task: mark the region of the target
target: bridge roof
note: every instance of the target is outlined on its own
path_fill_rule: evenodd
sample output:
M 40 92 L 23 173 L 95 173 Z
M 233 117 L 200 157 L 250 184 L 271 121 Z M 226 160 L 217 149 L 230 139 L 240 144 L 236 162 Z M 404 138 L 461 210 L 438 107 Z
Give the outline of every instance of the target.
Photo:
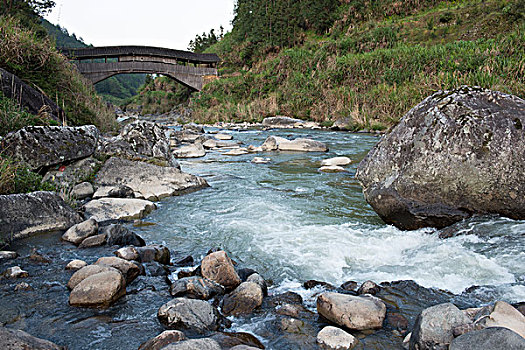
M 215 54 L 202 54 L 179 50 L 155 47 L 139 46 L 109 46 L 105 47 L 92 47 L 69 49 L 61 49 L 62 53 L 68 57 L 74 59 L 92 59 L 108 57 L 131 56 L 152 56 L 176 59 L 188 61 L 195 63 L 216 63 L 220 62 L 220 58 Z

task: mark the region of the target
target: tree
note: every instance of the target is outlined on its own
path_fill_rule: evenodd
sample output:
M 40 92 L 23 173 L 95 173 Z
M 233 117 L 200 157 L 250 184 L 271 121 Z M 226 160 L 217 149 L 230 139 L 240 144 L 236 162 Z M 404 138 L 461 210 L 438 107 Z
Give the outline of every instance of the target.
M 19 14 L 24 14 L 26 15 L 31 14 L 37 16 L 42 16 L 49 12 L 55 6 L 55 2 L 52 0 L 2 0 L 2 6 L 1 10 L 2 14 L 10 14 L 14 15 Z

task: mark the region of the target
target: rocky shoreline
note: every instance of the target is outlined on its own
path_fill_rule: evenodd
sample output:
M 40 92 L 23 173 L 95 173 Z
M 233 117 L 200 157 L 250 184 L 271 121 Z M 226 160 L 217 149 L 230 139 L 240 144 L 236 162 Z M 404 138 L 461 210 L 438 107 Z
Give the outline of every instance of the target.
M 283 336 L 298 348 L 347 349 L 375 348 L 440 349 L 525 349 L 525 318 L 523 304 L 511 305 L 497 300 L 487 305 L 473 305 L 444 291 L 427 290 L 410 281 L 377 284 L 369 280 L 360 285 L 351 280 L 337 287 L 322 281 L 305 281 L 304 286 L 316 304 L 308 306 L 300 295 L 292 292 L 276 293 L 271 287 L 271 283 L 249 266 L 243 266 L 221 249 L 212 249 L 199 261 L 161 245 L 147 242 L 121 223 L 136 220 L 137 226 L 162 198 L 204 189 L 209 186 L 204 178 L 182 172 L 176 158 L 200 158 L 208 152 L 219 152 L 230 157 L 265 152 L 327 152 L 327 145 L 311 139 L 287 139 L 270 135 L 262 145 L 240 145 L 227 133 L 208 134 L 201 126 L 189 124 L 176 131 L 148 121 L 138 120 L 127 124 L 117 136 L 102 135 L 93 127 L 29 127 L 9 135 L 2 140 L 3 149 L 45 175 L 46 179 L 65 189 L 62 197 L 50 191 L 0 197 L 0 232 L 2 240 L 30 240 L 38 234 L 51 231 L 49 252 L 1 251 L 0 258 L 2 293 L 15 301 L 30 296 L 43 302 L 58 302 L 63 313 L 91 313 L 92 308 L 105 314 L 131 307 L 141 297 L 147 298 L 157 317 L 143 321 L 150 325 L 154 324 L 147 339 L 136 339 L 140 349 L 261 349 L 265 345 L 250 333 L 227 331 L 237 319 L 254 320 L 258 317 L 271 317 L 274 321 L 268 336 Z M 15 344 L 12 348 L 56 349 L 60 346 L 12 329 L 25 327 L 18 316 L 0 326 L 0 345 Z M 331 172 L 344 171 L 351 160 L 340 157 L 326 160 L 318 171 Z M 41 273 L 55 275 L 56 284 L 44 287 L 51 292 L 47 295 L 31 283 L 31 278 Z M 313 125 L 298 126 L 295 120 L 270 120 L 261 127 L 317 127 Z M 418 307 L 404 309 L 407 297 Z M 254 157 L 253 163 L 269 162 L 268 158 Z

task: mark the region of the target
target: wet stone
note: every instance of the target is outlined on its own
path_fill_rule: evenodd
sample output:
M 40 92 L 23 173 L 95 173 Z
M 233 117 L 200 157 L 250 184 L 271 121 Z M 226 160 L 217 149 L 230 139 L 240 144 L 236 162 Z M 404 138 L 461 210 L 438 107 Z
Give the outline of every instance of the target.
M 25 291 L 30 291 L 34 289 L 28 284 L 29 283 L 23 282 L 16 285 L 14 290 L 16 291 L 14 292 Z
M 341 329 L 336 327 L 331 326 L 327 326 L 320 331 L 317 336 L 317 342 L 323 350 L 349 350 L 355 347 L 358 343 L 358 339 Z
M 215 296 L 224 294 L 224 288 L 220 285 L 208 279 L 202 277 L 194 276 L 174 281 L 170 288 L 170 294 L 175 297 L 182 297 L 182 296 L 194 299 L 209 300 Z
M 5 272 L 4 275 L 6 278 L 25 278 L 29 277 L 29 273 L 28 272 L 23 270 L 18 266 L 8 268 Z
M 372 281 L 365 281 L 360 287 L 357 292 L 360 295 L 366 294 L 375 295 L 381 290 L 381 287 L 374 282 Z
M 185 340 L 187 339 L 183 332 L 176 330 L 166 330 L 157 336 L 140 345 L 139 350 L 161 350 L 166 346 L 170 344 Z
M 139 254 L 136 248 L 134 247 L 125 247 L 121 248 L 115 252 L 114 252 L 117 257 L 130 261 L 131 260 L 138 260 L 139 258 Z
M 14 259 L 18 257 L 18 255 L 16 252 L 12 251 L 0 251 L 0 261 L 6 260 L 10 260 Z
M 106 235 L 104 234 L 99 234 L 87 238 L 83 240 L 81 244 L 80 243 L 79 248 L 83 249 L 84 248 L 91 248 L 101 246 L 105 244 L 106 244 Z
M 99 265 L 112 267 L 120 271 L 126 279 L 126 283 L 129 284 L 140 274 L 140 268 L 135 264 L 126 260 L 116 257 L 103 257 L 98 259 L 95 263 L 95 265 Z
M 87 264 L 85 261 L 76 259 L 71 261 L 66 265 L 65 269 L 68 270 L 78 270 L 88 265 Z

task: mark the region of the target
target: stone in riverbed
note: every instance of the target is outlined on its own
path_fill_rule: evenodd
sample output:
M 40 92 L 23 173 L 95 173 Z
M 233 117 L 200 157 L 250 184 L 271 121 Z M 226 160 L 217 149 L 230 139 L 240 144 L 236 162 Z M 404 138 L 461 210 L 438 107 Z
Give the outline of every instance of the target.
M 327 292 L 320 295 L 317 300 L 317 309 L 318 313 L 330 321 L 353 330 L 359 330 L 376 329 L 381 328 L 386 315 L 386 305 L 379 299 L 369 295 L 359 296 L 355 296 L 330 292 Z
M 501 327 L 492 327 L 481 330 L 469 332 L 453 339 L 448 350 L 521 350 L 525 349 L 525 339 L 507 328 Z
M 366 200 L 386 223 L 394 225 L 402 229 L 416 229 L 429 226 L 441 228 L 462 220 L 474 214 L 497 214 L 515 219 L 525 219 L 525 152 L 525 139 L 523 135 L 525 123 L 525 101 L 517 97 L 499 92 L 463 86 L 455 90 L 438 92 L 426 99 L 407 113 L 396 127 L 377 144 L 360 164 L 356 176 L 362 185 Z
M 488 318 L 483 318 L 480 323 L 486 327 L 504 327 L 509 329 L 515 332 L 521 336 L 521 337 L 525 338 L 525 316 L 522 314 L 515 308 L 511 305 L 503 301 L 497 301 L 494 306 L 494 307 Z
M 257 350 L 262 348 L 260 348 L 254 347 L 245 345 L 238 345 L 231 348 L 229 349 L 232 350 Z
M 317 342 L 322 349 L 329 350 L 349 350 L 355 347 L 358 343 L 358 339 L 341 329 L 336 327 L 331 326 L 327 326 L 320 331 L 317 336 Z
M 417 317 L 415 323 L 410 339 L 409 350 L 446 349 L 453 339 L 453 328 L 460 325 L 470 323 L 470 319 L 454 305 L 450 303 L 444 303 L 424 309 Z
M 376 295 L 381 289 L 381 287 L 374 282 L 369 280 L 369 281 L 364 282 L 360 287 L 357 292 L 359 295 L 366 294 Z
M 140 270 L 137 265 L 129 261 L 116 257 L 101 257 L 93 264 L 96 265 L 108 266 L 118 270 L 122 273 L 126 280 L 126 283 L 129 284 L 140 274 Z
M 78 245 L 82 243 L 82 241 L 89 237 L 96 235 L 98 232 L 98 221 L 92 218 L 73 226 L 66 231 L 62 236 L 62 240 Z
M 173 153 L 176 158 L 196 158 L 203 157 L 206 155 L 206 151 L 201 143 L 196 143 L 194 144 L 180 147 L 180 148 L 173 150 Z
M 73 274 L 68 282 L 67 287 L 71 290 L 75 288 L 79 283 L 88 277 L 100 273 L 110 271 L 116 271 L 120 273 L 117 269 L 109 266 L 97 265 L 88 265 L 81 268 Z
M 138 350 L 160 350 L 170 344 L 182 341 L 187 339 L 183 332 L 176 330 L 167 330 L 155 337 L 140 345 Z
M 251 314 L 254 310 L 262 305 L 263 297 L 263 292 L 261 287 L 257 283 L 251 282 L 243 282 L 233 291 L 223 298 L 222 307 L 222 311 L 224 315 L 229 316 L 233 315 L 235 316 Z
M 54 192 L 34 192 L 26 194 L 0 195 L 0 239 L 7 241 L 11 239 L 17 239 L 40 233 L 54 231 L 67 230 L 72 226 L 82 221 L 80 216 Z
M 88 265 L 87 264 L 85 261 L 77 259 L 71 261 L 66 265 L 65 269 L 68 270 L 79 270 L 84 267 Z
M 241 282 L 241 281 L 235 269 L 231 260 L 224 251 L 219 251 L 207 255 L 202 261 L 201 265 L 202 275 L 207 278 L 215 282 L 220 284 L 228 289 L 232 289 L 238 286 Z
M 16 252 L 12 251 L 0 251 L 0 261 L 6 260 L 10 260 L 14 259 L 18 257 L 18 255 Z
M 76 199 L 80 200 L 92 197 L 94 193 L 94 189 L 91 183 L 87 182 L 83 182 L 74 186 L 71 192 L 71 195 Z
M 137 247 L 145 246 L 145 241 L 138 235 L 123 226 L 119 224 L 113 224 L 102 228 L 103 229 L 99 230 L 107 236 L 107 245 L 113 245 L 122 246 L 131 245 Z
M 333 158 L 322 160 L 321 163 L 322 166 L 345 166 L 351 164 L 351 159 L 347 157 L 333 157 Z
M 141 247 L 137 247 L 136 249 L 139 255 L 140 262 L 151 262 L 155 261 L 166 265 L 170 265 L 170 257 L 171 257 L 169 249 L 163 245 L 153 244 L 154 245 L 149 245 Z
M 261 287 L 263 294 L 263 296 L 267 296 L 268 294 L 268 287 L 266 282 L 262 276 L 257 273 L 253 273 L 247 277 L 246 282 L 252 282 L 257 284 Z
M 255 164 L 266 164 L 270 162 L 271 160 L 270 158 L 256 157 L 254 157 L 251 162 Z
M 57 345 L 49 341 L 31 336 L 31 335 L 23 331 L 19 330 L 9 329 L 4 327 L 0 327 L 0 348 L 6 350 L 23 350 L 27 349 L 34 350 L 64 350 L 64 348 Z
M 222 350 L 218 343 L 214 340 L 209 338 L 202 338 L 200 339 L 192 339 L 179 342 L 171 344 L 167 346 L 162 350 Z
M 332 165 L 330 166 L 323 166 L 320 168 L 319 169 L 320 172 L 330 173 L 345 172 L 346 170 L 346 169 L 340 166 Z
M 111 270 L 92 275 L 82 280 L 71 292 L 69 299 L 70 306 L 84 307 L 107 308 L 118 299 L 126 294 L 126 283 L 121 273 L 115 270 L 111 271 Z
M 288 128 L 292 128 L 297 125 L 301 125 L 306 122 L 300 119 L 299 119 L 282 116 L 277 116 L 273 117 L 267 117 L 263 119 L 262 124 L 264 126 L 269 127 Z
M 231 349 L 235 348 L 240 347 L 240 349 L 265 349 L 264 345 L 253 335 L 249 333 L 241 332 L 218 332 L 214 334 L 209 338 L 216 340 L 223 349 Z
M 201 333 L 217 330 L 219 327 L 219 313 L 214 307 L 205 301 L 193 299 L 179 298 L 174 298 L 159 309 L 157 315 L 160 322 L 169 328 L 179 328 L 192 330 Z
M 233 138 L 233 136 L 229 134 L 219 133 L 214 136 L 216 138 L 214 139 L 226 141 L 227 140 L 232 140 Z
M 239 148 L 237 149 L 233 149 L 227 152 L 223 153 L 223 155 L 233 156 L 237 156 L 244 155 L 249 153 L 247 149 L 245 148 Z
M 98 174 L 96 184 L 105 186 L 124 185 L 133 189 L 137 198 L 143 198 L 149 200 L 159 200 L 168 196 L 177 195 L 204 188 L 209 186 L 203 178 L 185 173 L 175 168 L 163 167 L 152 164 L 141 162 L 131 161 L 121 158 L 113 157 L 107 161 Z
M 118 220 L 125 220 L 129 221 L 142 218 L 156 208 L 156 205 L 152 202 L 146 200 L 138 199 L 110 198 L 100 198 L 102 199 L 93 200 L 84 205 L 85 215 L 93 218 L 97 221 L 103 223 Z
M 4 275 L 6 278 L 25 278 L 29 277 L 29 276 L 28 272 L 23 270 L 18 266 L 8 268 L 5 272 Z
M 184 278 L 174 281 L 170 288 L 170 294 L 175 297 L 185 297 L 194 299 L 209 300 L 215 296 L 224 294 L 224 288 L 220 285 L 208 279 L 196 276 Z
M 94 153 L 100 134 L 99 130 L 92 125 L 77 127 L 43 126 L 29 126 L 15 132 L 10 133 L 3 138 L 2 145 L 4 155 L 27 164 L 33 169 L 56 165 L 75 160 L 88 157 Z
M 105 244 L 106 244 L 106 235 L 104 234 L 98 234 L 98 235 L 87 237 L 89 238 L 84 239 L 80 245 L 79 244 L 79 248 L 89 248 L 101 246 Z
M 139 254 L 136 248 L 131 246 L 129 247 L 124 247 L 119 249 L 115 252 L 114 252 L 116 256 L 125 260 L 131 261 L 132 260 L 138 260 L 139 258 Z
M 324 143 L 317 141 L 309 139 L 304 138 L 300 138 L 293 140 L 288 140 L 284 138 L 275 136 L 269 136 L 265 141 L 262 146 L 263 151 L 272 151 L 276 150 L 285 151 L 313 152 L 324 152 L 328 151 L 328 147 Z
M 15 292 L 24 291 L 32 291 L 33 289 L 29 284 L 25 282 L 21 282 L 16 285 L 14 290 Z
M 93 199 L 104 198 L 104 197 L 115 198 L 135 198 L 134 191 L 129 186 L 121 185 L 117 185 L 113 186 L 102 186 L 97 189 L 93 196 Z

